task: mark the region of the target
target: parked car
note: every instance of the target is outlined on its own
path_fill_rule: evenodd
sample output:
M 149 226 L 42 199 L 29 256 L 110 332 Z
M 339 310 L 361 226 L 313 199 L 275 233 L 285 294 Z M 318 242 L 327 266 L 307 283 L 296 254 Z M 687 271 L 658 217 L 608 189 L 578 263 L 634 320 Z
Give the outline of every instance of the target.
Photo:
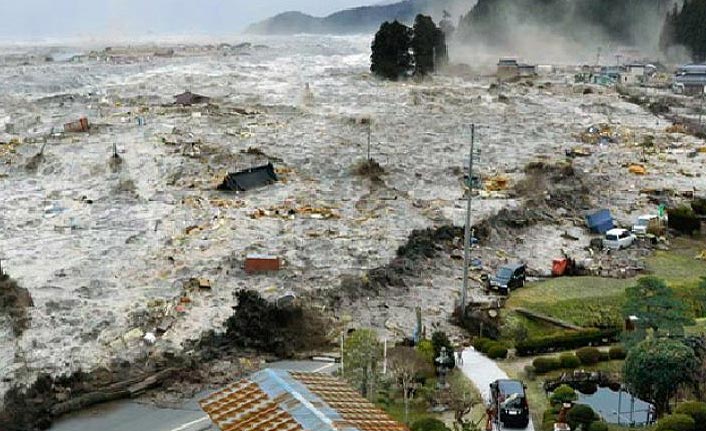
M 617 250 L 629 247 L 634 243 L 636 237 L 632 233 L 625 229 L 612 229 L 607 231 L 603 241 L 604 248 L 613 249 Z
M 507 379 L 495 380 L 490 385 L 491 401 L 496 412 L 498 421 L 502 423 L 503 427 L 518 428 L 526 428 L 529 423 L 530 414 L 525 391 L 525 385 L 520 381 Z
M 516 263 L 518 264 L 505 265 L 499 268 L 495 275 L 490 280 L 490 287 L 497 289 L 500 294 L 504 295 L 508 295 L 510 290 L 525 286 L 524 285 L 526 280 L 526 266 L 521 263 Z
M 632 232 L 637 235 L 643 235 L 647 234 L 648 229 L 651 222 L 656 221 L 659 217 L 656 215 L 643 215 L 638 217 L 635 223 L 632 228 Z

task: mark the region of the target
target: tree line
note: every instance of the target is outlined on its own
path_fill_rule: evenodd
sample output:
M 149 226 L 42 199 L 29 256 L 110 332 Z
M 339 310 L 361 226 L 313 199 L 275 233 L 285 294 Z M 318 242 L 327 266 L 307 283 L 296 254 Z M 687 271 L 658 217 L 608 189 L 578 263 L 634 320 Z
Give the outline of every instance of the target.
M 413 27 L 411 28 L 397 21 L 383 23 L 376 34 L 371 46 L 371 70 L 374 74 L 387 79 L 395 80 L 413 75 L 423 77 L 437 70 L 448 62 L 448 53 L 445 34 L 434 22 L 431 17 L 419 14 L 415 19 Z
M 706 0 L 685 0 L 681 9 L 675 3 L 672 11 L 667 14 L 661 37 L 660 43 L 663 50 L 675 45 L 680 45 L 686 47 L 690 52 L 694 61 L 701 62 L 706 61 Z

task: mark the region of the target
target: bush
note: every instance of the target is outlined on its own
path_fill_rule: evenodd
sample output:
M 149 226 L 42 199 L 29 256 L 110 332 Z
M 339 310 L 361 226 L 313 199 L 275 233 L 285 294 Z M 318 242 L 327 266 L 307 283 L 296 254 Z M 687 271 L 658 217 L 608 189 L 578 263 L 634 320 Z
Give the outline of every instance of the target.
M 674 413 L 687 415 L 694 419 L 695 423 L 695 431 L 706 431 L 706 403 L 702 402 L 693 401 L 689 401 L 678 405 Z
M 691 203 L 692 210 L 698 215 L 706 215 L 706 199 L 704 198 L 695 198 Z
M 593 344 L 605 344 L 605 341 L 615 341 L 620 333 L 620 329 L 615 328 L 606 330 L 601 330 L 594 328 L 590 328 L 576 331 L 568 331 L 555 335 L 540 337 L 529 338 L 523 342 L 515 344 L 518 356 L 526 356 L 558 350 L 563 350 L 577 348 Z
M 487 355 L 490 359 L 505 359 L 508 353 L 508 349 L 503 345 L 498 343 L 494 343 L 488 350 Z
M 693 418 L 685 414 L 673 414 L 665 416 L 658 421 L 656 427 L 656 431 L 695 431 L 695 422 Z
M 430 417 L 426 417 L 418 420 L 413 423 L 410 427 L 412 431 L 450 431 L 443 422 L 435 418 Z
M 610 360 L 610 356 L 609 351 L 599 350 L 599 361 L 604 362 L 604 361 L 608 361 Z
M 561 368 L 561 364 L 559 359 L 551 357 L 541 357 L 534 359 L 532 364 L 534 367 L 536 372 L 539 374 L 545 373 L 556 370 Z
M 582 365 L 593 365 L 597 363 L 601 360 L 601 352 L 597 348 L 593 347 L 585 347 L 576 351 L 576 355 L 580 361 Z
M 575 404 L 569 411 L 567 415 L 567 420 L 572 430 L 576 430 L 578 426 L 583 426 L 584 429 L 587 429 L 591 423 L 595 421 L 597 417 L 595 413 L 592 408 L 586 405 L 580 404 Z
M 612 360 L 622 360 L 626 358 L 627 354 L 626 350 L 621 346 L 615 346 L 610 348 L 608 352 L 609 354 L 609 358 Z
M 669 227 L 685 234 L 691 235 L 696 231 L 700 231 L 701 222 L 694 212 L 690 207 L 683 206 L 667 210 Z
M 555 389 L 550 398 L 550 401 L 553 405 L 558 404 L 562 404 L 575 401 L 578 397 L 574 389 L 566 384 L 562 384 L 562 385 Z
M 491 339 L 483 337 L 479 337 L 473 340 L 473 347 L 478 351 L 482 353 L 486 353 L 489 349 L 491 343 L 495 343 L 495 341 Z
M 560 355 L 559 359 L 561 364 L 561 367 L 567 369 L 573 369 L 578 367 L 581 363 L 579 359 L 575 354 L 571 353 L 565 353 Z
M 596 422 L 592 422 L 589 426 L 589 431 L 608 431 L 608 425 L 604 422 L 598 421 L 594 421 Z

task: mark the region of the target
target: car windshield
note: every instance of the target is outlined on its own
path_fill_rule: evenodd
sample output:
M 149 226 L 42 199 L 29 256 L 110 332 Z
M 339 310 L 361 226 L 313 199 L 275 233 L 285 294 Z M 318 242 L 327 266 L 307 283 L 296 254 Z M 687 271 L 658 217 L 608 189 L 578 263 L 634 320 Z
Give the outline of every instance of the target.
M 503 408 L 521 408 L 522 406 L 522 398 L 521 394 L 517 393 L 511 393 L 501 404 Z
M 497 277 L 503 279 L 507 279 L 512 277 L 513 271 L 512 269 L 505 267 L 502 268 L 501 267 L 497 274 Z

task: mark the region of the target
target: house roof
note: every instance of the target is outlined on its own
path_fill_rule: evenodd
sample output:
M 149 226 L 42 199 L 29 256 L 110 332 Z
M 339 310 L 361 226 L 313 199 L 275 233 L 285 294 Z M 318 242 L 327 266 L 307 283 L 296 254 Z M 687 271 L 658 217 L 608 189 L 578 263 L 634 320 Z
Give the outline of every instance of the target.
M 185 92 L 174 96 L 175 100 L 176 99 L 175 103 L 182 105 L 190 105 L 194 104 L 207 103 L 210 99 L 209 97 L 190 92 L 189 90 Z
M 291 373 L 283 370 L 265 369 L 227 387 L 213 394 L 200 402 L 202 408 L 222 431 L 409 431 L 406 427 L 390 418 L 387 414 L 362 397 L 345 383 L 331 376 L 307 373 Z
M 245 191 L 266 185 L 276 182 L 278 178 L 271 163 L 266 165 L 255 167 L 234 173 L 229 173 L 218 187 L 219 190 L 228 191 Z

